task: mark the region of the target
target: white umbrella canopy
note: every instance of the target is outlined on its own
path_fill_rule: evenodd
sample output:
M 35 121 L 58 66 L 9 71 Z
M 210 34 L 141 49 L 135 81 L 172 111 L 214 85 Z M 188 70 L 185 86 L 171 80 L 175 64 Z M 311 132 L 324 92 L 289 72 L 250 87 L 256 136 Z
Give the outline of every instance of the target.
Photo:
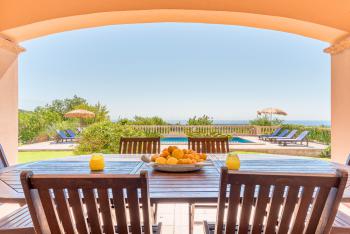
M 81 119 L 93 118 L 95 117 L 95 113 L 92 112 L 87 110 L 81 109 L 78 109 L 67 112 L 64 116 L 64 117 L 69 118 L 79 118 L 80 120 L 80 127 L 83 127 L 83 120 Z
M 77 110 L 73 110 L 68 112 L 64 115 L 64 117 L 69 118 L 93 118 L 95 117 L 95 113 L 93 113 L 93 112 L 81 109 L 75 109 Z
M 286 116 L 287 114 L 287 112 L 283 111 L 284 110 L 278 108 L 274 108 L 270 107 L 271 108 L 266 108 L 259 111 L 257 111 L 258 116 L 259 115 L 263 114 L 268 115 L 270 115 L 271 120 L 272 119 L 272 115 L 282 115 Z

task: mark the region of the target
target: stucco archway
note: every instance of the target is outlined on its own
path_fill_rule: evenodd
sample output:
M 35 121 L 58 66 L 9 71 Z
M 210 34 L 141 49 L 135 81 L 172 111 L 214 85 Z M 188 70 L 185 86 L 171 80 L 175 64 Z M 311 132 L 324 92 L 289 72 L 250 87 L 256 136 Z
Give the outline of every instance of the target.
M 17 82 L 17 56 L 23 50 L 17 43 L 29 39 L 55 33 L 82 28 L 116 24 L 156 22 L 197 22 L 248 26 L 276 30 L 293 33 L 321 40 L 334 44 L 325 51 L 332 54 L 332 140 L 333 159 L 341 162 L 350 151 L 350 145 L 347 136 L 350 131 L 350 121 L 348 121 L 350 101 L 350 93 L 348 89 L 350 85 L 350 43 L 348 38 L 350 31 L 350 1 L 334 2 L 326 0 L 319 0 L 316 5 L 310 1 L 298 0 L 281 1 L 277 0 L 247 0 L 211 0 L 207 1 L 199 0 L 175 0 L 171 1 L 155 0 L 128 1 L 122 0 L 77 0 L 73 1 L 67 0 L 38 0 L 34 2 L 29 0 L 14 0 L 0 2 L 0 92 L 1 96 L 0 103 L 1 114 L 0 123 L 0 141 L 9 153 L 11 163 L 15 161 L 17 150 L 17 108 L 18 87 Z

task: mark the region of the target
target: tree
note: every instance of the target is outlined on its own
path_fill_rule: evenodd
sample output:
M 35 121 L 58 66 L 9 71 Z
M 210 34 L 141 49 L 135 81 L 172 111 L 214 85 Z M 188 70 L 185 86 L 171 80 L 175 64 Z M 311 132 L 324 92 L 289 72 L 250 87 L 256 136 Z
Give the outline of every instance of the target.
M 189 118 L 189 120 L 187 122 L 188 125 L 212 125 L 213 123 L 213 119 L 210 117 L 206 115 L 204 115 L 202 116 L 197 118 L 195 115 L 193 118 Z

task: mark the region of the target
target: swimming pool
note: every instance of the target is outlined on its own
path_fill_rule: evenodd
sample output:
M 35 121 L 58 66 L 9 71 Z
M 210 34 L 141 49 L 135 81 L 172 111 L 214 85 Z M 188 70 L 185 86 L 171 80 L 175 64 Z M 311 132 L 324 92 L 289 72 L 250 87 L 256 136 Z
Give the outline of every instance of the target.
M 161 138 L 161 143 L 166 144 L 183 144 L 188 142 L 188 138 L 186 137 L 163 137 L 165 138 Z M 236 144 L 253 143 L 255 143 L 246 139 L 244 139 L 240 137 L 234 137 L 229 140 L 230 145 L 232 143 Z

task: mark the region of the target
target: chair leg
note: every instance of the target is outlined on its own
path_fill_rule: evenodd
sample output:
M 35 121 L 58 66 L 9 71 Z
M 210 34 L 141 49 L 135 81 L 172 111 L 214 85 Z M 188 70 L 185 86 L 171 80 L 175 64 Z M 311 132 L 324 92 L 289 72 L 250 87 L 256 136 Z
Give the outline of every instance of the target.
M 159 204 L 155 203 L 153 205 L 153 218 L 155 225 L 157 222 L 157 215 L 158 205 Z
M 194 223 L 195 207 L 196 206 L 192 203 L 189 203 L 189 234 L 192 234 L 193 233 Z

